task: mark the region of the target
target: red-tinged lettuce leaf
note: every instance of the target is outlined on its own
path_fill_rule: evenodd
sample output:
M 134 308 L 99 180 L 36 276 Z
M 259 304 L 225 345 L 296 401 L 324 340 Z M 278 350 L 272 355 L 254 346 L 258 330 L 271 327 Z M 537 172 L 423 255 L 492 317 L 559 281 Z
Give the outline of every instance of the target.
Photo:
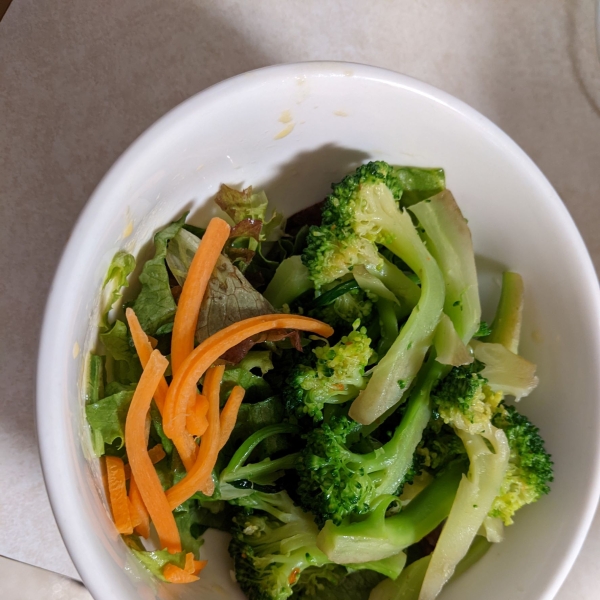
M 235 224 L 245 219 L 252 219 L 259 220 L 264 222 L 268 203 L 267 197 L 264 192 L 254 193 L 251 186 L 241 191 L 233 189 L 226 185 L 222 184 L 215 198 L 216 204 L 231 217 Z
M 302 353 L 302 346 L 298 330 L 291 330 L 277 329 L 258 334 L 246 339 L 230 349 L 221 356 L 221 359 L 232 364 L 237 364 L 243 360 L 253 346 L 260 343 L 267 342 L 273 342 L 280 341 L 284 339 L 289 339 L 293 347 Z
M 253 219 L 244 219 L 236 224 L 231 230 L 229 238 L 232 239 L 242 237 L 247 237 L 252 238 L 258 241 L 261 231 L 263 223 L 261 220 Z

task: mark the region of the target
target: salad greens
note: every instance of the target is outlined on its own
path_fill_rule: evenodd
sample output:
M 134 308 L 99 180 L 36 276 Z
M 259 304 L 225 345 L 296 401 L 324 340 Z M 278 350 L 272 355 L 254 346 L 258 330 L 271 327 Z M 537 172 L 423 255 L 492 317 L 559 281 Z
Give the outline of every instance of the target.
M 363 165 L 334 186 L 326 200 L 287 219 L 269 207 L 266 193 L 222 187 L 214 199 L 232 228 L 202 297 L 194 338 L 197 346 L 232 324 L 263 315 L 305 315 L 325 322 L 335 330 L 329 339 L 293 330 L 273 330 L 247 339 L 224 353 L 219 403 L 222 410 L 237 385 L 246 391 L 230 434 L 221 445 L 211 482 L 173 510 L 183 552 L 152 547 L 139 523 L 123 538 L 141 564 L 160 580 L 173 582 L 171 572 L 191 574 L 189 553 L 199 560 L 205 530 L 212 528 L 228 532 L 235 579 L 250 600 L 319 599 L 344 600 L 433 600 L 446 583 L 474 564 L 514 521 L 516 511 L 548 494 L 554 467 L 538 429 L 508 399 L 520 400 L 536 388 L 535 365 L 518 354 L 523 311 L 523 280 L 517 273 L 505 272 L 497 313 L 490 325 L 482 321 L 474 254 L 469 226 L 445 182 L 444 170 L 394 166 L 378 161 Z M 119 251 L 110 265 L 102 290 L 98 352 L 89 355 L 85 389 L 85 409 L 95 455 L 119 457 L 127 466 L 126 421 L 143 365 L 121 308 L 131 306 L 151 344 L 168 359 L 179 298 L 206 230 L 186 222 L 186 214 L 154 234 L 154 254 L 140 266 L 139 292 L 121 297 L 137 264 L 133 256 Z M 186 477 L 186 469 L 163 425 L 161 404 L 152 402 L 148 415 L 147 444 L 159 482 L 165 492 Z M 167 384 L 173 379 L 169 368 L 165 373 Z

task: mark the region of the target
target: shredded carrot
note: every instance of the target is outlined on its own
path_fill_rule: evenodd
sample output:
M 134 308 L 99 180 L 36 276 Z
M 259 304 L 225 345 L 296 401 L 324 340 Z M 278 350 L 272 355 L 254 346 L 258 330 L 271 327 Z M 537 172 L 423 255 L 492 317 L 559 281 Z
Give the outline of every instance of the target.
M 132 308 L 126 308 L 126 316 L 131 333 L 135 348 L 143 368 L 145 367 L 153 350 L 152 339 L 148 337 L 142 328 L 136 315 Z M 168 389 L 167 381 L 162 377 L 156 390 L 154 397 L 157 407 L 162 416 L 164 404 Z
M 240 386 L 235 386 L 232 390 L 222 411 L 220 417 L 220 424 L 221 434 L 220 438 L 219 449 L 222 449 L 227 442 L 234 428 L 237 418 L 240 406 L 243 400 L 245 393 L 245 389 Z
M 207 369 L 227 350 L 253 335 L 274 329 L 294 329 L 312 332 L 327 338 L 333 333 L 333 329 L 324 323 L 304 316 L 276 314 L 253 317 L 237 322 L 221 330 L 197 346 L 188 356 L 175 374 L 168 391 L 164 406 L 163 425 L 165 431 L 173 440 L 180 454 L 187 450 L 183 444 L 186 433 L 186 418 L 189 402 L 195 398 L 197 382 Z M 178 444 L 182 445 L 181 451 Z
M 113 456 L 106 456 L 105 459 L 110 504 L 114 522 L 118 532 L 124 534 L 130 534 L 133 532 L 126 489 L 126 485 L 124 468 L 124 464 L 121 458 Z
M 148 450 L 148 454 L 153 464 L 160 462 L 166 455 L 163 446 L 159 443 L 152 448 Z
M 225 366 L 219 365 L 208 370 L 204 378 L 203 395 L 207 398 L 209 405 L 207 416 L 208 420 L 208 428 L 202 437 L 197 458 L 192 468 L 187 472 L 186 476 L 166 492 L 169 504 L 173 509 L 192 496 L 195 492 L 204 487 L 204 493 L 210 492 L 212 480 L 212 471 L 216 462 L 219 450 L 220 433 L 219 404 L 220 386 Z
M 171 359 L 173 374 L 177 373 L 184 361 L 194 348 L 194 339 L 200 307 L 210 278 L 225 244 L 228 240 L 231 228 L 225 221 L 219 218 L 212 218 L 203 236 L 199 247 L 190 265 L 181 293 L 178 304 L 173 327 L 171 347 Z
M 188 552 L 186 555 L 184 570 L 192 575 L 194 571 L 194 555 L 192 552 Z
M 134 478 L 132 476 L 130 483 L 129 496 L 130 506 L 132 517 L 132 523 L 135 533 L 146 539 L 150 537 L 150 530 L 149 515 L 144 503 L 141 495 Z
M 155 338 L 151 336 L 148 336 L 148 339 L 152 348 L 152 349 L 156 349 L 156 348 L 158 344 L 158 340 Z
M 195 402 L 186 419 L 186 427 L 190 434 L 199 437 L 203 435 L 208 425 L 206 414 L 208 410 L 208 400 L 202 395 L 197 395 Z
M 175 520 L 157 474 L 147 451 L 145 433 L 146 416 L 149 410 L 152 398 L 162 377 L 168 365 L 167 359 L 161 355 L 158 350 L 153 350 L 135 390 L 127 415 L 125 427 L 125 444 L 131 470 L 144 504 L 155 526 L 162 548 L 166 548 L 171 552 L 181 552 L 181 541 Z
M 166 455 L 166 454 L 161 444 L 158 444 L 152 448 L 148 450 L 148 454 L 153 464 L 160 462 Z M 125 476 L 128 480 L 131 476 L 131 469 L 128 463 L 124 466 L 125 470 Z
M 162 573 L 167 582 L 178 584 L 191 583 L 198 580 L 198 577 L 175 565 L 170 563 L 163 568 Z

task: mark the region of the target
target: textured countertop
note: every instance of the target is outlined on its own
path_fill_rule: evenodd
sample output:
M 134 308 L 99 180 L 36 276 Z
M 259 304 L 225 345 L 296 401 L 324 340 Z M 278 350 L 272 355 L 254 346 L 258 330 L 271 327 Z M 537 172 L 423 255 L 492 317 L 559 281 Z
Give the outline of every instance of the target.
M 596 266 L 600 269 L 600 64 L 594 45 L 594 0 L 368 0 L 264 0 L 260 2 L 193 0 L 78 0 L 14 0 L 0 23 L 0 310 L 2 317 L 0 376 L 2 382 L 0 432 L 0 555 L 77 577 L 55 525 L 44 488 L 37 451 L 33 417 L 37 345 L 45 300 L 60 254 L 75 220 L 98 181 L 129 144 L 160 116 L 186 98 L 216 82 L 248 70 L 275 63 L 328 59 L 367 63 L 406 73 L 443 89 L 472 105 L 512 136 L 538 164 L 562 197 L 581 231 Z M 0 560 L 0 597 L 11 599 L 85 597 L 85 592 L 50 574 L 26 575 L 10 561 Z M 580 557 L 557 598 L 591 600 L 599 596 L 600 520 L 597 516 Z

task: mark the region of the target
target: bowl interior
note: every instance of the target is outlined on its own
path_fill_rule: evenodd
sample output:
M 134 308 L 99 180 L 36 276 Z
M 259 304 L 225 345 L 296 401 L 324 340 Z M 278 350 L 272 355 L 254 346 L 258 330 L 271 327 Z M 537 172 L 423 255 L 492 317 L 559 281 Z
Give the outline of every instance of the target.
M 189 587 L 158 585 L 141 572 L 114 531 L 102 489 L 97 462 L 92 458 L 82 410 L 82 369 L 88 351 L 94 346 L 99 290 L 112 255 L 121 248 L 142 256 L 153 231 L 189 209 L 192 222 L 202 223 L 213 209 L 209 200 L 221 183 L 265 189 L 272 204 L 289 214 L 324 198 L 332 183 L 369 158 L 397 164 L 444 167 L 450 188 L 471 225 L 478 260 L 485 317 L 491 318 L 498 298 L 501 271 L 508 268 L 522 273 L 527 289 L 521 354 L 538 364 L 539 388 L 519 408 L 539 426 L 555 461 L 556 477 L 550 496 L 520 512 L 504 543 L 495 546 L 482 561 L 443 592 L 444 600 L 483 598 L 488 600 L 552 598 L 567 573 L 586 534 L 598 494 L 599 385 L 598 284 L 585 247 L 568 213 L 543 175 L 514 143 L 478 113 L 449 96 L 413 79 L 371 67 L 337 63 L 309 63 L 268 68 L 236 77 L 199 94 L 168 114 L 133 144 L 100 184 L 77 224 L 56 275 L 45 319 L 39 364 L 38 425 L 44 471 L 54 511 L 69 551 L 84 581 L 98 600 L 137 598 L 190 598 L 202 590 L 205 600 L 243 597 L 230 577 L 225 535 L 211 534 L 201 553 L 211 560 L 200 582 Z

